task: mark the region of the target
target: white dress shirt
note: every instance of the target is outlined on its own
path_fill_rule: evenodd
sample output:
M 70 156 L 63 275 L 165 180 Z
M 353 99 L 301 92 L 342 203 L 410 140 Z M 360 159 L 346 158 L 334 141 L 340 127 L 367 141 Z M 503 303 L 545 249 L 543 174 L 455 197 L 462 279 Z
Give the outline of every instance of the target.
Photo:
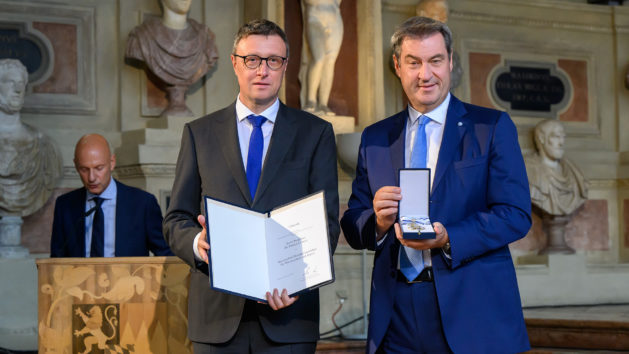
M 449 92 L 444 101 L 437 107 L 433 110 L 428 112 L 419 112 L 413 108 L 409 103 L 408 108 L 408 119 L 406 123 L 405 134 L 405 149 L 404 164 L 406 168 L 410 168 L 411 157 L 419 123 L 419 116 L 424 115 L 431 119 L 425 126 L 425 130 L 427 141 L 427 166 L 430 170 L 431 186 L 431 192 L 441 144 L 451 95 Z M 431 261 L 430 250 L 424 250 L 423 255 L 424 265 L 427 267 L 432 265 Z M 386 236 L 377 242 L 379 246 L 385 240 Z M 398 260 L 398 270 L 399 268 L 399 258 Z
M 85 211 L 86 213 L 96 205 L 92 199 L 95 197 L 100 197 L 104 199 L 101 205 L 104 216 L 104 257 L 115 257 L 115 241 L 116 219 L 116 211 L 117 189 L 116 183 L 112 176 L 108 186 L 100 195 L 91 194 L 88 190 L 86 194 Z M 95 212 L 93 212 L 85 218 L 85 251 L 86 257 L 90 257 L 93 222 Z
M 242 158 L 243 166 L 246 172 L 250 136 L 253 130 L 253 125 L 246 118 L 250 115 L 254 114 L 249 108 L 244 105 L 238 96 L 235 106 L 236 110 L 237 125 L 237 129 L 240 149 Z M 264 163 L 278 111 L 280 106 L 279 99 L 276 99 L 272 105 L 258 115 L 263 116 L 267 119 L 261 126 L 264 140 L 262 160 Z M 198 233 L 195 237 L 193 244 L 193 249 L 195 257 L 199 260 L 203 259 L 198 252 L 198 244 L 200 233 Z M 263 163 L 261 168 L 265 168 Z

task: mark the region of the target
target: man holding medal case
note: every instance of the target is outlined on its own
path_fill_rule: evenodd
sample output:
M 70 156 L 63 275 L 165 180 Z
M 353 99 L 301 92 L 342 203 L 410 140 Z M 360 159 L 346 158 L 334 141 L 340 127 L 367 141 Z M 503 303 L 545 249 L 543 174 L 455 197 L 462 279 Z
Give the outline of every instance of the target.
M 406 109 L 365 129 L 362 136 L 352 194 L 341 224 L 346 239 L 353 248 L 375 250 L 372 280 L 367 353 L 514 353 L 529 350 L 529 345 L 514 268 L 508 244 L 525 236 L 531 224 L 531 205 L 526 173 L 515 126 L 506 113 L 464 103 L 449 93 L 452 64 L 452 34 L 446 24 L 424 17 L 413 17 L 399 26 L 391 39 L 395 69 L 409 102 Z M 420 220 L 432 220 L 434 236 L 419 230 Z M 408 202 L 413 206 L 410 213 L 403 210 Z M 428 171 L 422 178 L 412 174 Z M 403 234 L 400 221 L 407 230 Z

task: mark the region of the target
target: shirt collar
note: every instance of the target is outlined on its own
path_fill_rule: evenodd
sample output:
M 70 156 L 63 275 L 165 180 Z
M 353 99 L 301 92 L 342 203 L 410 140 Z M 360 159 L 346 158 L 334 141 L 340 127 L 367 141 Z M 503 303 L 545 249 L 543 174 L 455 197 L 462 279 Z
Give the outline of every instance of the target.
M 271 122 L 274 123 L 278 113 L 279 109 L 279 99 L 276 99 L 272 105 L 262 112 L 259 115 L 264 117 Z M 236 103 L 236 112 L 237 118 L 240 122 L 250 115 L 254 114 L 249 108 L 244 105 L 240 99 L 239 94 Z
M 110 176 L 110 181 L 108 186 L 100 195 L 96 195 L 91 193 L 87 190 L 87 199 L 88 201 L 97 196 L 107 200 L 111 200 L 116 198 L 117 192 L 117 188 L 115 180 L 111 177 Z
M 424 113 L 419 112 L 413 108 L 410 104 L 408 105 L 409 121 L 412 125 L 422 114 L 428 116 L 431 120 L 443 125 L 446 119 L 447 113 L 448 108 L 451 97 L 450 92 L 448 94 L 442 103 L 432 111 Z

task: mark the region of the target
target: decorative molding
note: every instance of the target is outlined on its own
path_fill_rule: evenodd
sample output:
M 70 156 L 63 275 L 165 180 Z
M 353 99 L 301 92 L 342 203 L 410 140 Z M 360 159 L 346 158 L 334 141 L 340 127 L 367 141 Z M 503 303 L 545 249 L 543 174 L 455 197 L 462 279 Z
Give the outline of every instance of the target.
M 415 12 L 416 4 L 412 5 L 401 4 L 397 4 L 389 1 L 383 0 L 382 3 L 382 11 L 398 13 L 405 14 L 410 14 L 408 13 L 414 14 Z
M 63 166 L 63 179 L 72 179 L 79 178 L 78 172 L 76 170 L 74 166 Z
M 174 177 L 176 165 L 174 164 L 142 164 L 136 165 L 120 166 L 116 167 L 115 171 L 117 176 L 121 179 L 133 178 L 150 177 Z
M 498 24 L 511 26 L 534 27 L 543 27 L 555 29 L 600 33 L 611 34 L 614 30 L 610 27 L 587 25 L 576 23 L 562 22 L 558 22 L 551 20 L 544 20 L 507 16 L 500 16 L 469 12 L 462 12 L 454 10 L 450 10 L 450 17 L 453 18 L 466 21 Z
M 7 23 L 21 23 L 31 27 L 33 22 L 42 22 L 72 25 L 76 27 L 77 39 L 76 47 L 77 51 L 77 94 L 41 93 L 30 92 L 26 95 L 23 112 L 49 114 L 53 113 L 62 114 L 71 114 L 92 113 L 96 111 L 96 86 L 95 23 L 96 5 L 90 6 L 64 5 L 52 3 L 34 3 L 0 0 L 0 21 Z M 65 53 L 56 53 L 61 56 Z M 54 59 L 54 51 L 51 58 Z
M 590 179 L 589 184 L 590 188 L 602 189 L 615 188 L 629 188 L 629 179 Z

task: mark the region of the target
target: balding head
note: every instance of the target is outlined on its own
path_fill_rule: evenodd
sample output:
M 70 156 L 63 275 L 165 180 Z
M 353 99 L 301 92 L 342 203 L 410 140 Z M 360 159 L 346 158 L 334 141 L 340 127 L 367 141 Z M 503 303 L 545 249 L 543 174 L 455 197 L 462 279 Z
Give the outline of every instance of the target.
M 82 183 L 89 192 L 98 196 L 108 187 L 111 180 L 111 173 L 115 167 L 115 157 L 112 153 L 109 144 L 105 138 L 98 134 L 89 134 L 80 138 L 75 148 L 75 155 L 74 159 L 75 167 L 81 178 Z

